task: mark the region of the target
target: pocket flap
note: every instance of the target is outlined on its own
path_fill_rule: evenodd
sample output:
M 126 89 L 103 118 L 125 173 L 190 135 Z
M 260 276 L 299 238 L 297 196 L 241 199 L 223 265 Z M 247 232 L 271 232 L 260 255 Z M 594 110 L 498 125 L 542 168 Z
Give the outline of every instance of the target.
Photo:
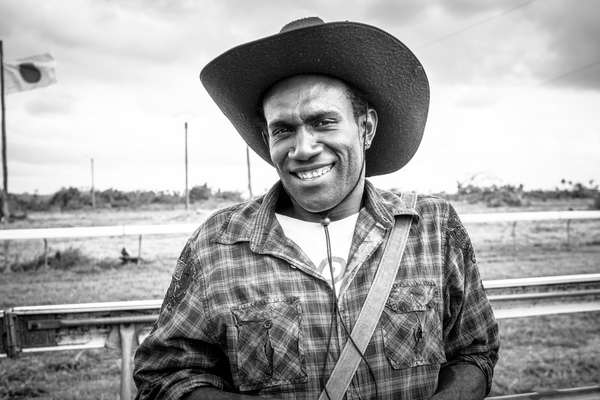
M 273 319 L 283 315 L 291 316 L 298 316 L 300 313 L 299 297 L 295 296 L 289 296 L 291 297 L 279 298 L 273 298 L 263 299 L 250 303 L 231 307 L 231 311 L 235 317 L 238 324 L 256 322 L 260 322 Z
M 421 281 L 419 282 L 407 282 L 394 285 L 386 304 L 387 307 L 397 313 L 401 313 L 415 311 L 424 311 L 430 308 L 434 308 L 438 301 L 438 291 L 435 283 L 431 281 Z

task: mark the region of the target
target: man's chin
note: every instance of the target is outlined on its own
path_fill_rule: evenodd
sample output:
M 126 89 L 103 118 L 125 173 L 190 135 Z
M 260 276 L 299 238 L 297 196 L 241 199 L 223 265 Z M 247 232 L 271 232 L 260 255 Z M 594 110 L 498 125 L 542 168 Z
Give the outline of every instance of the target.
M 337 205 L 333 200 L 329 199 L 308 198 L 304 197 L 296 196 L 293 194 L 289 194 L 292 196 L 293 200 L 294 209 L 299 213 L 305 213 L 317 215 L 322 216 Z
M 282 183 L 288 196 L 291 197 L 295 209 L 307 213 L 319 215 L 324 215 L 330 210 L 336 207 L 342 199 L 330 196 L 332 185 L 318 185 L 314 187 L 300 186 L 288 181 L 282 180 Z
M 329 206 L 315 207 L 312 205 L 305 205 L 307 206 L 300 205 L 301 208 L 305 211 L 309 213 L 321 215 L 325 214 L 328 211 L 334 207 L 335 206 Z

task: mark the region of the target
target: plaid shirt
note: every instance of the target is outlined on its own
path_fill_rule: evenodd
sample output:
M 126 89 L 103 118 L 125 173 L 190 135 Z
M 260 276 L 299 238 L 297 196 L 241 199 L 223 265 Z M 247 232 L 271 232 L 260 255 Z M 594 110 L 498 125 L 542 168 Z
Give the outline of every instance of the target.
M 139 389 L 138 398 L 176 399 L 198 387 L 209 386 L 250 395 L 288 399 L 317 399 L 348 338 L 342 324 L 331 326 L 333 288 L 316 271 L 313 264 L 297 245 L 286 237 L 273 212 L 282 187 L 279 182 L 262 198 L 222 210 L 210 217 L 194 234 L 183 249 L 153 332 L 143 342 L 136 353 L 134 377 Z M 427 399 L 436 391 L 440 367 L 453 363 L 471 363 L 485 373 L 489 392 L 499 344 L 497 325 L 482 285 L 470 240 L 455 211 L 446 201 L 430 196 L 419 196 L 416 209 L 408 208 L 398 196 L 375 188 L 367 181 L 365 188 L 365 206 L 359 214 L 349 255 L 347 271 L 338 299 L 339 310 L 347 329 L 351 332 L 368 292 L 396 215 L 413 215 L 413 223 L 397 277 L 383 313 L 364 355 L 368 364 L 361 362 L 346 394 L 347 399 L 374 399 L 376 391 L 378 399 Z M 328 347 L 329 332 L 334 336 Z

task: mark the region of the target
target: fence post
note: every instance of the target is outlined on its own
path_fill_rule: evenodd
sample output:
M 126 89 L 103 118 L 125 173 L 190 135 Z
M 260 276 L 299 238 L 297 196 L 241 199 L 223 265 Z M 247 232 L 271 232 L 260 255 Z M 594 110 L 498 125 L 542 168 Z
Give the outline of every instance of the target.
M 48 242 L 46 238 L 43 239 L 44 243 L 44 269 L 48 269 L 49 268 L 48 261 Z
M 4 272 L 6 273 L 10 273 L 12 272 L 10 258 L 9 251 L 10 253 L 10 242 L 9 240 L 5 240 L 4 245 L 4 249 L 5 267 Z
M 512 233 L 511 233 L 513 244 L 513 249 L 516 253 L 517 249 L 516 240 L 516 231 L 517 221 L 514 221 L 512 225 Z
M 138 252 L 138 258 L 136 262 L 136 264 L 140 263 L 141 262 L 142 252 L 142 236 L 140 233 L 139 237 Z
M 121 342 L 121 374 L 120 397 L 121 400 L 131 400 L 132 382 L 132 376 L 131 355 L 135 330 L 135 324 L 130 323 L 119 324 L 119 331 Z
M 570 227 L 571 221 L 570 219 L 567 219 L 566 227 L 567 241 L 567 249 L 571 249 L 570 231 Z

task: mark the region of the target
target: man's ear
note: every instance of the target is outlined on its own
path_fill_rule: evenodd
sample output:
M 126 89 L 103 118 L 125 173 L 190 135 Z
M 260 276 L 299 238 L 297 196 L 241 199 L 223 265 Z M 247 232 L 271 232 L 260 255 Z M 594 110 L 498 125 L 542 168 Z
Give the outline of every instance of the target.
M 363 137 L 365 141 L 365 149 L 369 148 L 373 140 L 376 133 L 377 126 L 378 120 L 378 116 L 376 110 L 372 108 L 369 108 L 366 114 L 362 124 L 363 132 Z

